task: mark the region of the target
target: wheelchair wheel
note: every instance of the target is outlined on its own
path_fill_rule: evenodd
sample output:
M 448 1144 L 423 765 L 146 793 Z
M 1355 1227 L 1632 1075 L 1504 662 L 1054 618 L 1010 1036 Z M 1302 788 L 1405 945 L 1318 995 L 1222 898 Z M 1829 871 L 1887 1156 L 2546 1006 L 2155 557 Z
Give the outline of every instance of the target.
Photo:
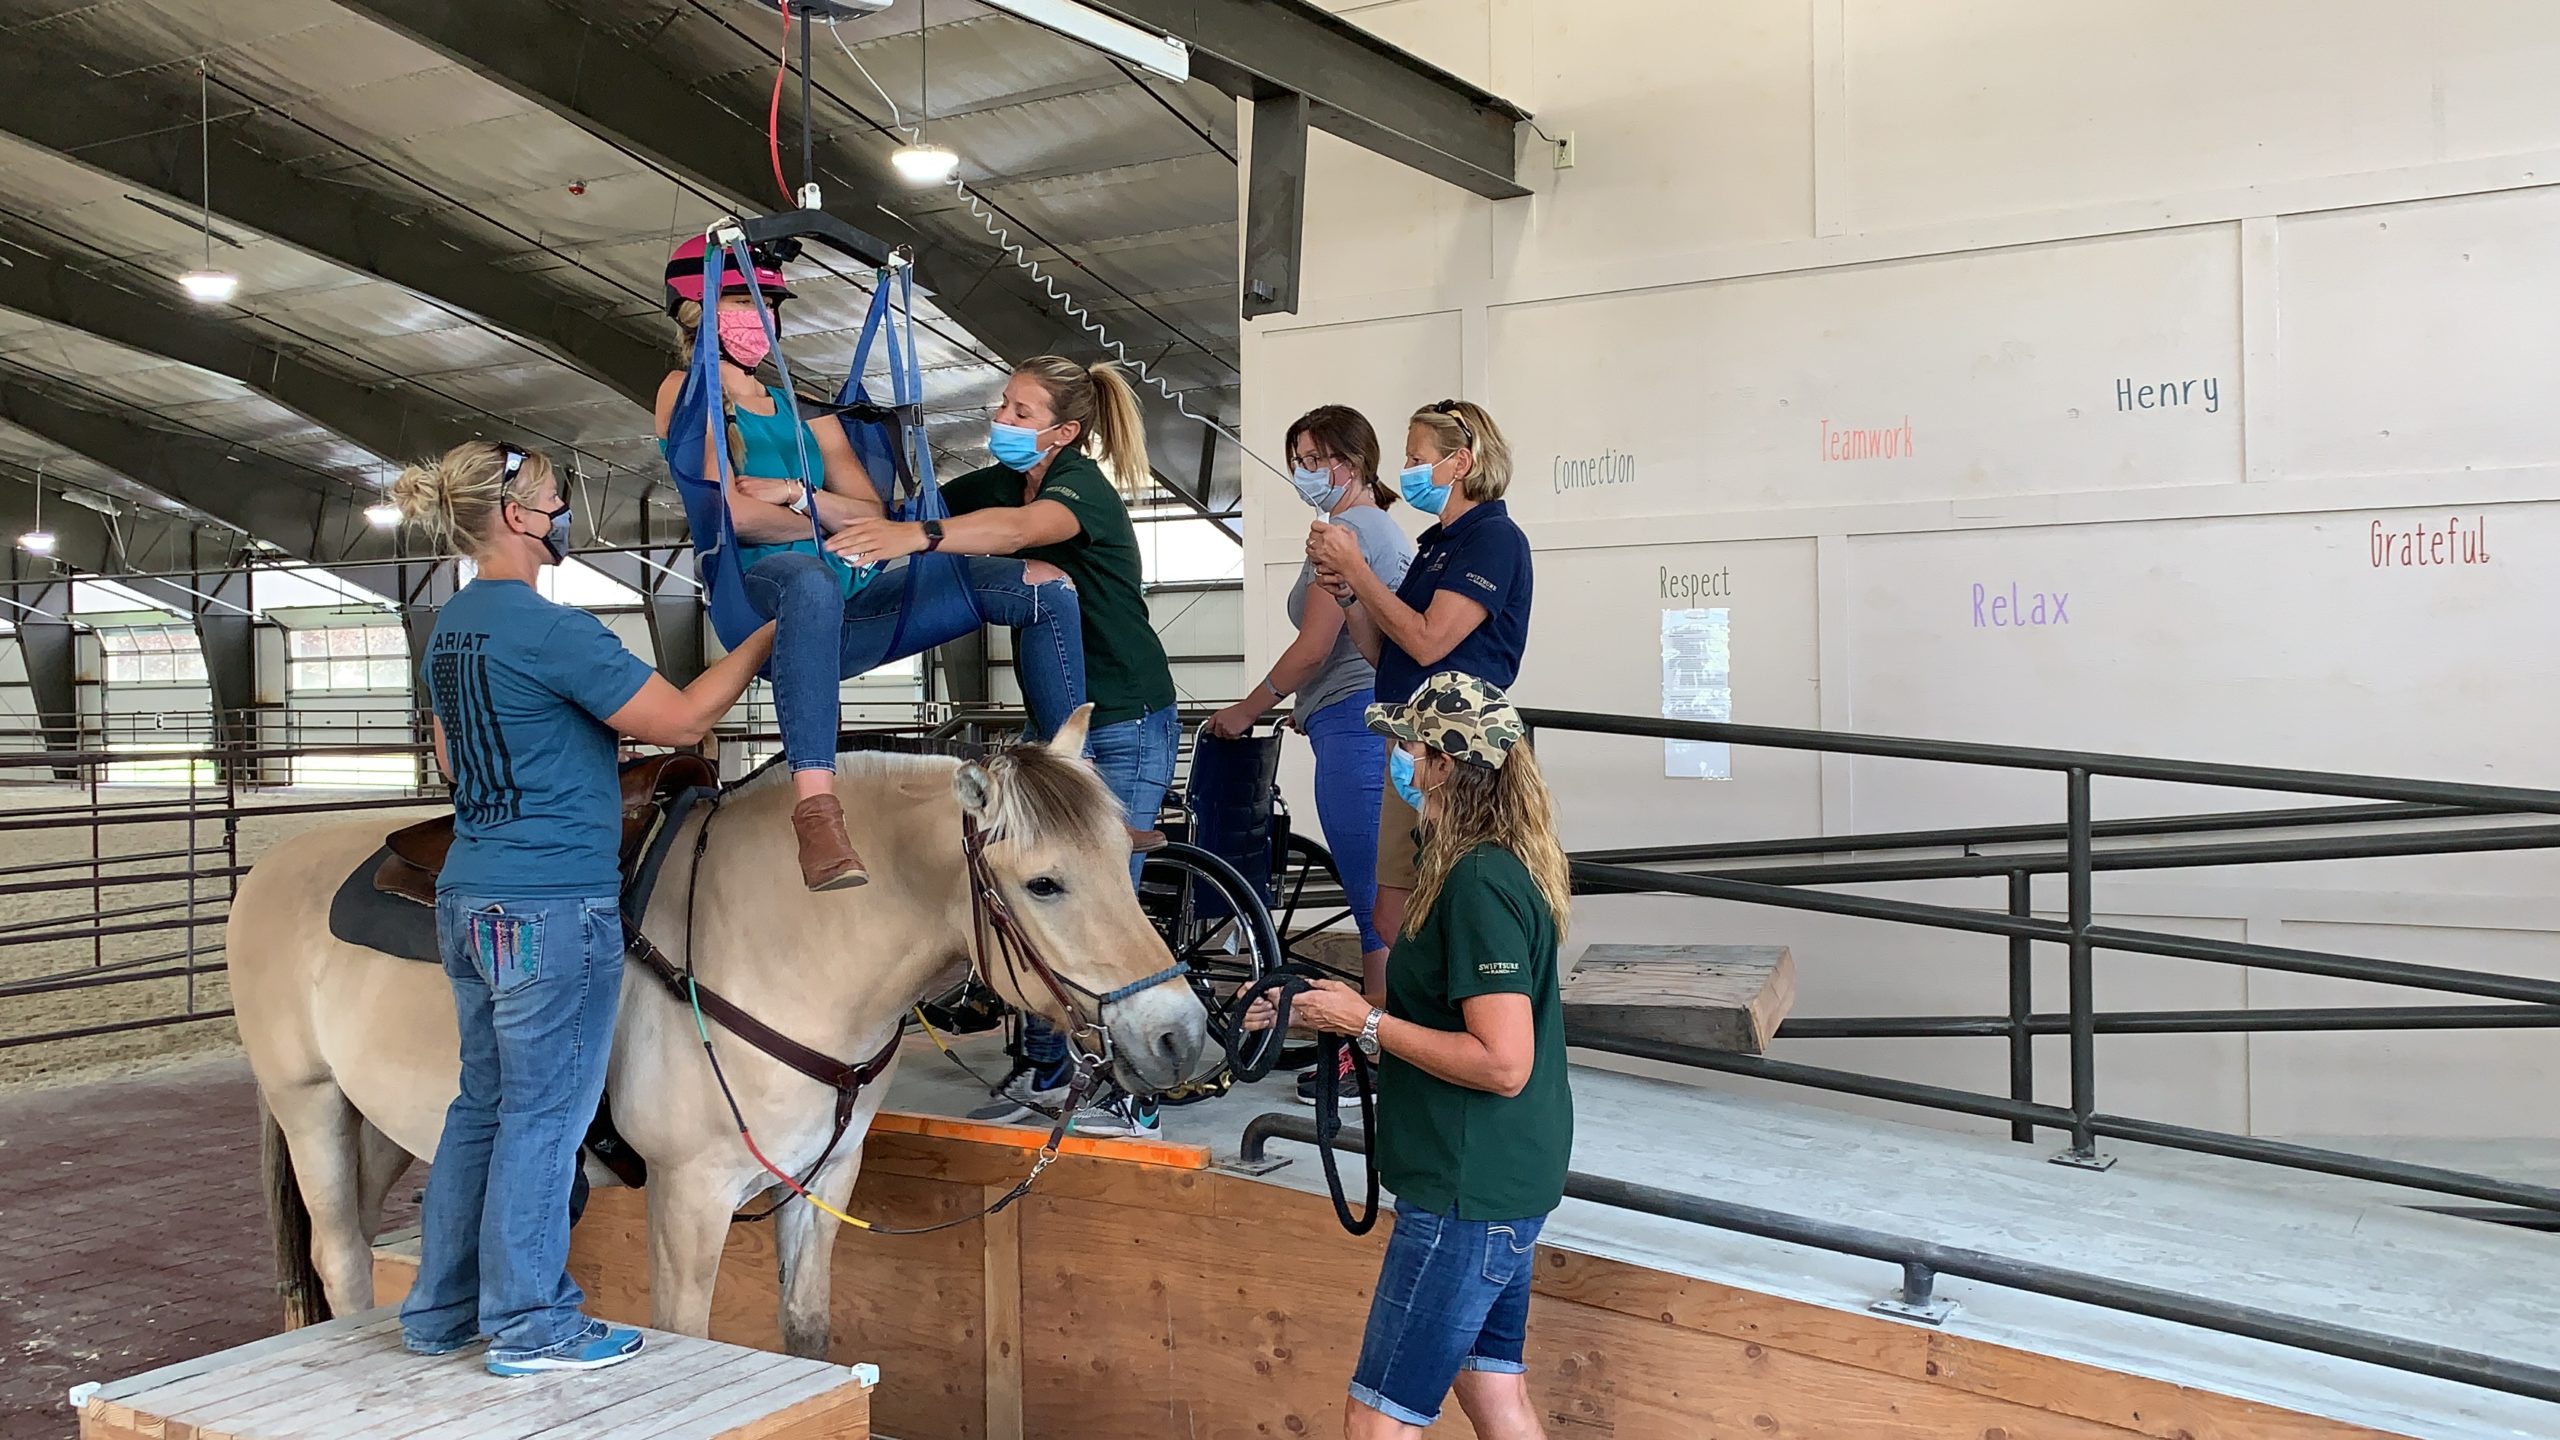
M 1284 953 L 1270 914 L 1246 879 L 1222 857 L 1179 841 L 1146 856 L 1139 890 L 1141 903 L 1175 960 L 1189 967 L 1188 981 L 1208 1012 L 1210 1042 L 1222 1056 L 1228 1042 L 1230 1010 L 1238 993 L 1281 963 Z

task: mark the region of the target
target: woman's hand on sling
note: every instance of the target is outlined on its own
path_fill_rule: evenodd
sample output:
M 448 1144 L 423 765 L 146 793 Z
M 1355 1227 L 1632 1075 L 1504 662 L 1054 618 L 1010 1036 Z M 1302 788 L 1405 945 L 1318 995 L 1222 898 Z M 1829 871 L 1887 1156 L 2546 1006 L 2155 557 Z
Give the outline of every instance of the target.
M 838 529 L 826 539 L 825 546 L 830 552 L 855 564 L 878 564 L 922 552 L 926 542 L 921 524 L 874 517 L 855 520 Z
M 1356 535 L 1348 527 L 1319 521 L 1311 526 L 1305 549 L 1306 557 L 1321 571 L 1347 576 L 1356 568 L 1366 568 Z

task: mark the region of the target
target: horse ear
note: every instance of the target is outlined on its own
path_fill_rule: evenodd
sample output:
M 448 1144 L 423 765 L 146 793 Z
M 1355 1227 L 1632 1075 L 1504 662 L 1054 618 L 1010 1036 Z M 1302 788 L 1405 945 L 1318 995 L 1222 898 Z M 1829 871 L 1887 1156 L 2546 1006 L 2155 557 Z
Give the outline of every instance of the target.
M 983 819 L 994 796 L 994 781 L 985 766 L 974 761 L 960 765 L 953 778 L 953 791 L 965 811 L 974 818 Z
M 1093 705 L 1088 702 L 1075 710 L 1047 743 L 1049 750 L 1070 759 L 1081 759 L 1085 751 Z

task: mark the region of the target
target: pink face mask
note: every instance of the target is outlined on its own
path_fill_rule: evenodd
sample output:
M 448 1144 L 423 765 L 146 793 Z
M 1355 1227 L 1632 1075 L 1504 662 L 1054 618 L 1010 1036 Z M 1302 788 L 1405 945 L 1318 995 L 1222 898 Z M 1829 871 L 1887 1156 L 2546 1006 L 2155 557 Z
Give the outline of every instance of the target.
M 761 364 L 772 348 L 762 321 L 756 311 L 723 309 L 717 312 L 718 333 L 723 349 L 730 359 L 744 368 L 752 370 Z

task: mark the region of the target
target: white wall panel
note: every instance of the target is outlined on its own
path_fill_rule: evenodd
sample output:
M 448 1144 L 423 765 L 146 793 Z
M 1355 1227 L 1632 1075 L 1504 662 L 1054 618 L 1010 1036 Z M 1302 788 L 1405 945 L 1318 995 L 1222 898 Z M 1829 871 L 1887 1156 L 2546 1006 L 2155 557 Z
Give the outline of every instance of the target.
M 2560 11 L 2524 0 L 2422 6 L 2394 0 L 2171 0 L 2140 6 L 2051 4 L 2044 0 L 1845 0 L 1845 187 L 1856 227 L 1876 228 L 2199 193 L 2560 147 L 2560 89 L 2547 81 L 2560 56 Z
M 2462 470 L 2560 463 L 2560 429 L 2550 420 L 2551 383 L 2560 361 L 2560 190 L 2540 189 L 2286 219 L 2278 229 L 2284 438 L 2290 471 L 2303 477 Z
M 2232 482 L 2241 474 L 2237 246 L 2227 226 L 2127 239 L 2075 243 L 1497 307 L 1488 336 L 1489 403 L 1515 441 L 1517 511 L 1527 518 L 1606 518 Z M 1586 485 L 1575 461 L 1631 456 L 1623 481 Z

